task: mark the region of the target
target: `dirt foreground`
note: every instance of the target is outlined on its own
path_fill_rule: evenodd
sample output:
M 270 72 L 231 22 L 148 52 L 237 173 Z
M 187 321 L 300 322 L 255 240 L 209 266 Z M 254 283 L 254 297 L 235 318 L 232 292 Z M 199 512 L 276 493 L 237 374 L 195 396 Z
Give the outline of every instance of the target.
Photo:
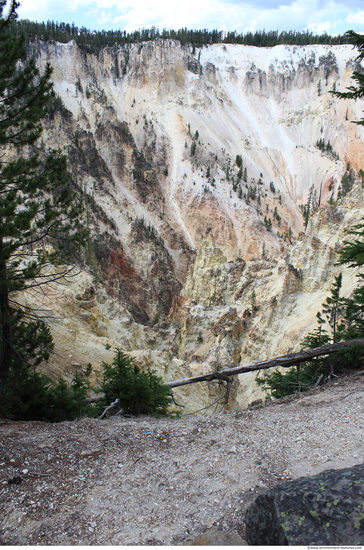
M 106 420 L 85 419 L 57 424 L 0 421 L 0 545 L 188 545 L 199 536 L 220 531 L 245 535 L 244 517 L 246 508 L 257 495 L 286 480 L 315 474 L 328 469 L 346 467 L 364 462 L 364 373 L 334 381 L 327 387 L 289 402 L 276 402 L 260 407 L 232 413 L 187 417 L 177 420 L 161 420 L 148 417 L 136 419 L 113 418 Z M 8 479 L 20 477 L 22 482 L 9 484 Z

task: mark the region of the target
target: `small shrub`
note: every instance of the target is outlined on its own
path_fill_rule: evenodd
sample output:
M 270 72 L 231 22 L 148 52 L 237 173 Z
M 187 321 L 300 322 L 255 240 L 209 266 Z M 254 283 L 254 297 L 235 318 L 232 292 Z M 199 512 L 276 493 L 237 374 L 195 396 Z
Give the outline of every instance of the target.
M 74 419 L 80 416 L 93 416 L 93 406 L 81 401 L 87 397 L 89 390 L 89 385 L 87 377 L 91 371 L 90 367 L 86 372 L 86 379 L 81 378 L 79 374 L 74 375 L 71 386 L 67 385 L 66 381 L 60 377 L 55 385 L 49 377 L 36 371 L 34 367 L 23 365 L 19 368 L 12 370 L 5 387 L 0 404 L 0 417 L 9 418 L 15 420 L 34 420 L 50 422 L 57 422 Z
M 253 312 L 257 310 L 256 298 L 256 294 L 254 288 L 251 295 L 251 309 Z
M 83 89 L 80 79 L 80 77 L 78 76 L 76 81 L 75 84 L 77 90 L 81 93 L 83 93 Z
M 151 323 L 151 327 L 155 326 L 159 321 L 160 318 L 163 310 L 162 309 L 158 311 L 154 317 Z
M 98 404 L 98 412 L 102 412 L 105 407 L 119 397 L 124 413 L 136 415 L 147 414 L 158 416 L 168 416 L 168 407 L 172 401 L 171 390 L 169 386 L 165 385 L 160 377 L 157 377 L 154 371 L 142 372 L 130 356 L 126 355 L 118 348 L 111 364 L 103 362 L 103 383 L 101 387 L 101 392 L 104 393 L 104 397 Z

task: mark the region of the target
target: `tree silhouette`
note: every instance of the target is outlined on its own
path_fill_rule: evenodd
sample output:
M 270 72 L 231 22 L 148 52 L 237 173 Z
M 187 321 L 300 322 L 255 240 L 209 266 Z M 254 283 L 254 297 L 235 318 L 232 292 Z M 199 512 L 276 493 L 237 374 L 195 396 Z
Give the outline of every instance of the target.
M 9 29 L 11 23 L 16 17 L 17 2 L 13 0 L 9 12 L 5 16 L 5 1 L 0 1 L 0 398 L 11 368 L 11 381 L 16 383 L 16 371 L 28 363 L 35 365 L 47 358 L 52 347 L 52 340 L 50 332 L 44 321 L 39 318 L 39 310 L 25 312 L 16 301 L 15 295 L 25 290 L 34 289 L 64 276 L 72 267 L 60 271 L 59 265 L 84 242 L 86 233 L 82 226 L 80 202 L 75 200 L 67 167 L 66 157 L 58 151 L 49 151 L 41 156 L 36 152 L 36 144 L 42 132 L 41 120 L 47 112 L 47 105 L 54 95 L 50 78 L 53 69 L 47 64 L 44 74 L 40 74 L 33 59 L 26 60 L 25 36 L 13 36 Z

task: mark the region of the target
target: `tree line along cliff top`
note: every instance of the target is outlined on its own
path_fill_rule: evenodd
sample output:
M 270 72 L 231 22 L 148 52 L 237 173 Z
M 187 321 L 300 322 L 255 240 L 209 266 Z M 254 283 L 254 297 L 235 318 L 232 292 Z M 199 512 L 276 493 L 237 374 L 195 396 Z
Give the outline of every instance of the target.
M 221 43 L 228 44 L 239 44 L 260 47 L 271 47 L 281 44 L 306 46 L 316 44 L 340 45 L 349 43 L 348 37 L 344 35 L 333 36 L 326 33 L 320 34 L 314 34 L 308 31 L 260 31 L 241 33 L 234 31 L 225 32 L 215 29 L 210 31 L 206 29 L 195 30 L 184 28 L 177 30 L 169 30 L 165 29 L 161 31 L 156 27 L 139 29 L 130 33 L 123 30 L 93 31 L 84 27 L 80 28 L 72 24 L 62 22 L 60 23 L 48 20 L 47 22 L 35 22 L 27 20 L 16 20 L 11 22 L 11 32 L 17 35 L 24 32 L 27 40 L 31 42 L 37 39 L 45 41 L 57 41 L 61 43 L 66 43 L 73 40 L 83 49 L 89 53 L 93 53 L 104 47 L 123 46 L 127 44 L 152 41 L 158 38 L 167 40 L 171 39 L 180 41 L 181 45 L 190 44 L 196 47 L 201 47 L 205 45 Z

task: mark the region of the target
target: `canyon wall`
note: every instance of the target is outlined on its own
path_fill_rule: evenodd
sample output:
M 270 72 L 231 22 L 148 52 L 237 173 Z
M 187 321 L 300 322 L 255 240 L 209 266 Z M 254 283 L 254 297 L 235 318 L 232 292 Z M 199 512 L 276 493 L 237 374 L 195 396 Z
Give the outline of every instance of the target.
M 67 44 L 37 42 L 28 48 L 41 69 L 49 61 L 54 69 L 52 78 L 57 95 L 45 124 L 40 150 L 50 145 L 66 152 L 79 199 L 85 202 L 85 220 L 93 234 L 84 256 L 88 267 L 69 283 L 53 288 L 41 299 L 50 316 L 57 351 L 44 368 L 54 376 L 64 372 L 68 377 L 91 361 L 94 367 L 94 384 L 101 380 L 101 360 L 111 360 L 116 346 L 132 354 L 143 368 L 153 367 L 166 381 L 262 359 L 296 350 L 304 335 L 315 326 L 315 316 L 339 269 L 334 265 L 346 228 L 363 216 L 362 188 L 359 179 L 347 197 L 338 200 L 341 178 L 349 167 L 352 181 L 363 165 L 364 129 L 350 122 L 362 118 L 364 101 L 338 100 L 328 92 L 333 89 L 344 91 L 354 70 L 361 70 L 351 46 L 280 46 L 265 48 L 218 44 L 195 49 L 170 39 L 103 49 L 96 56 L 82 52 L 73 41 Z M 221 391 L 215 382 L 178 389 L 175 397 L 187 413 L 205 405 Z M 229 407 L 242 407 L 261 394 L 251 374 L 236 377 Z M 302 209 L 312 188 L 318 209 L 304 231 Z M 345 270 L 343 292 L 350 295 L 356 283 L 354 270 Z M 318 149 L 319 139 L 330 143 L 332 149 Z M 256 297 L 256 310 L 249 314 L 253 289 Z M 29 295 L 19 298 L 30 304 L 40 297 Z
M 55 340 L 55 352 L 42 369 L 56 379 L 60 374 L 70 380 L 76 372 L 83 373 L 90 361 L 93 366 L 92 384 L 99 385 L 102 379 L 102 361 L 111 362 L 117 346 L 133 357 L 142 369 L 154 369 L 166 382 L 269 358 L 299 350 L 303 337 L 316 327 L 316 314 L 328 295 L 336 274 L 343 272 L 342 296 L 350 296 L 357 285 L 358 270 L 336 265 L 342 242 L 351 238 L 345 232 L 364 215 L 364 191 L 358 181 L 340 205 L 328 205 L 318 210 L 311 218 L 306 231 L 292 244 L 287 244 L 279 255 L 248 260 L 228 261 L 211 233 L 202 239 L 195 263 L 191 267 L 181 294 L 175 297 L 167 319 L 161 319 L 152 327 L 137 323 L 128 309 L 109 295 L 102 282 L 98 281 L 88 270 L 75 275 L 69 282 L 60 281 L 41 295 L 35 293 L 16 297 L 26 306 L 30 307 L 36 303 L 47 317 Z M 175 388 L 174 395 L 185 414 L 206 407 L 223 392 L 216 381 Z M 255 382 L 256 373 L 235 376 L 228 409 L 237 410 L 265 396 Z

